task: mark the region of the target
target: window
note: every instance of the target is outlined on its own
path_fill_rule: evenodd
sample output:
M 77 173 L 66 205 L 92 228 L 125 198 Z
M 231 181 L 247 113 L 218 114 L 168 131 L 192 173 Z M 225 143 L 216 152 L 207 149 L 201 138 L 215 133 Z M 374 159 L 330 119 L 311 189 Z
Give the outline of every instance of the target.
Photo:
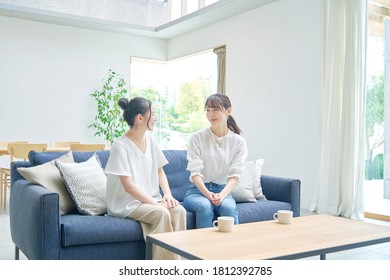
M 209 5 L 216 3 L 218 0 L 171 0 L 169 1 L 170 5 L 170 20 L 172 21 L 197 11 Z
M 207 97 L 211 94 L 216 92 L 217 82 L 217 57 L 211 49 L 197 54 L 167 62 L 145 59 L 134 57 L 131 58 L 130 80 L 130 97 L 141 96 L 151 100 L 157 116 L 157 121 L 153 132 L 162 149 L 186 149 L 190 136 L 196 131 L 200 130 L 208 125 L 204 110 L 204 104 Z
M 385 29 L 390 30 L 387 21 L 390 16 L 390 8 L 387 3 L 380 1 L 376 1 L 370 0 L 368 4 L 368 25 L 367 48 L 367 69 L 366 116 L 366 151 L 367 149 L 365 180 L 364 184 L 365 188 L 365 217 L 379 219 L 390 220 L 390 185 L 387 178 L 388 174 L 386 164 L 386 160 L 389 156 L 385 143 L 389 139 L 385 139 L 385 131 L 390 128 L 388 124 L 385 112 L 386 101 L 389 93 L 385 91 L 387 81 L 384 74 L 388 64 L 387 60 L 389 56 L 390 47 L 390 43 L 385 35 Z
M 369 35 L 367 43 L 367 84 L 366 107 L 366 142 L 367 150 L 366 173 L 366 179 L 371 180 L 383 180 L 383 164 L 384 142 L 384 38 L 382 37 Z

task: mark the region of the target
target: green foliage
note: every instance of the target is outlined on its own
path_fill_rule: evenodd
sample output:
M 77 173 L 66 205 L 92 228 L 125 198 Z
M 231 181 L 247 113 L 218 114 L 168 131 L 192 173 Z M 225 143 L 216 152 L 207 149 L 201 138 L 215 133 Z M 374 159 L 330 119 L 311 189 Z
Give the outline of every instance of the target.
M 207 117 L 206 119 L 204 110 L 200 111 L 193 112 L 189 115 L 189 119 L 187 123 L 189 125 L 187 126 L 183 126 L 183 132 L 188 133 L 192 133 L 197 131 L 203 128 L 207 127 Z
M 95 90 L 89 95 L 93 97 L 97 104 L 97 113 L 95 117 L 95 121 L 87 127 L 92 128 L 96 130 L 94 136 L 103 137 L 110 146 L 114 140 L 124 134 L 127 128 L 127 124 L 123 121 L 121 108 L 117 104 L 119 99 L 127 97 L 128 93 L 126 82 L 115 72 L 110 69 L 108 73 L 108 76 L 100 90 Z
M 384 129 L 384 73 L 379 73 L 381 74 L 371 76 L 367 87 L 366 104 L 366 147 L 367 151 L 366 168 L 365 176 L 367 180 L 378 179 L 383 179 L 383 154 L 377 156 L 373 159 L 374 150 L 384 144 L 384 137 L 383 133 Z M 378 135 L 374 135 L 376 131 Z
M 169 107 L 166 100 L 161 97 L 158 91 L 150 87 L 146 88 L 136 89 L 133 89 L 131 94 L 131 98 L 136 97 L 142 97 L 148 99 L 152 102 L 152 106 L 154 110 L 157 117 L 155 128 L 160 129 L 162 129 L 165 125 L 165 128 L 168 124 L 167 120 L 169 111 Z
M 198 130 L 203 128 L 208 125 L 204 110 L 204 103 L 206 98 L 210 95 L 211 89 L 209 82 L 203 78 L 199 78 L 194 81 L 183 84 L 180 90 L 177 100 L 164 98 L 157 90 L 150 87 L 144 88 L 132 88 L 131 93 L 131 98 L 138 96 L 146 98 L 150 100 L 155 111 L 157 119 L 155 126 L 154 133 L 161 146 L 176 145 L 174 148 L 178 148 L 188 141 L 190 135 Z
M 377 76 L 371 76 L 367 87 L 366 104 L 366 124 L 367 128 L 368 136 L 373 136 L 375 127 L 375 125 L 383 125 L 384 121 L 384 74 L 382 73 Z
M 366 165 L 366 179 L 371 180 L 379 179 L 383 179 L 384 171 L 384 158 L 383 154 L 378 154 L 371 163 L 367 164 Z
M 177 130 L 186 133 L 191 133 L 196 131 L 207 126 L 207 120 L 204 115 L 204 103 L 206 99 L 210 94 L 211 91 L 209 82 L 199 77 L 197 80 L 183 84 L 180 91 L 179 99 L 175 107 L 175 110 L 178 115 L 177 122 L 178 125 Z

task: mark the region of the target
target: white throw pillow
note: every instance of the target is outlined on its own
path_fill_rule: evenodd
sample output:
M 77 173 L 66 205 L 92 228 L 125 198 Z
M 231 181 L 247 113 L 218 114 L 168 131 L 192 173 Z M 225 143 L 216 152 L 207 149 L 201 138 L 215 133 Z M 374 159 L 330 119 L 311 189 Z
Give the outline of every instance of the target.
M 262 191 L 261 180 L 262 169 L 265 161 L 264 159 L 259 159 L 254 161 L 254 175 L 253 179 L 254 179 L 253 191 L 254 195 L 257 200 L 266 200 L 266 198 Z
M 105 197 L 106 193 L 106 176 L 95 153 L 91 158 L 84 162 L 78 163 L 62 163 L 57 161 L 56 164 L 61 174 L 65 181 L 65 184 L 70 194 L 74 201 L 79 212 L 88 215 L 98 215 L 106 213 L 106 201 Z
M 46 163 L 37 166 L 24 168 L 25 167 L 19 167 L 17 170 L 24 178 L 33 183 L 43 186 L 43 187 L 59 194 L 59 198 L 60 210 L 61 214 L 65 214 L 77 209 L 65 185 L 64 180 L 55 164 L 55 161 L 66 163 L 73 163 L 74 161 L 72 152 L 71 151 L 66 154 L 56 159 Z
M 241 175 L 238 183 L 235 187 L 231 193 L 236 202 L 255 202 L 258 200 L 267 200 L 262 191 L 260 180 L 262 168 L 264 163 L 264 159 L 259 159 L 257 160 L 249 161 L 245 162 L 244 171 Z

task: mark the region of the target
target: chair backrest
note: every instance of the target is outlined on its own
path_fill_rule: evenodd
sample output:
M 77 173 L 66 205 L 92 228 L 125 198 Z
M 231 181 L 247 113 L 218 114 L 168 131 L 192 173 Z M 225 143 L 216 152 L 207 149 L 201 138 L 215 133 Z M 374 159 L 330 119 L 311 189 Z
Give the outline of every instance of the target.
M 0 147 L 4 147 L 7 148 L 9 143 L 29 143 L 26 141 L 1 141 L 0 143 Z
M 79 143 L 75 143 L 70 145 L 70 150 L 77 151 L 93 151 L 104 150 L 105 148 L 105 144 L 93 144 Z
M 30 151 L 32 151 L 43 152 L 47 150 L 47 144 L 45 143 L 19 143 L 13 142 L 8 144 L 7 149 L 10 155 L 10 161 L 13 162 L 15 157 L 16 158 L 26 160 L 28 159 L 28 155 Z
M 76 144 L 81 142 L 75 141 L 54 141 L 51 143 L 51 147 L 54 148 L 70 148 L 71 143 L 72 144 Z

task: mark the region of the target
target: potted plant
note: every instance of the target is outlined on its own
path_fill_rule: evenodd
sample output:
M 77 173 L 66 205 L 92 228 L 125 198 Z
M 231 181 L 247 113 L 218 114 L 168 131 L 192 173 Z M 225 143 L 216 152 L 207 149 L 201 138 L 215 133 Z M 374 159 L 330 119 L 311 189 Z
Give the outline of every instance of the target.
M 122 135 L 127 130 L 127 125 L 122 118 L 122 112 L 117 103 L 120 98 L 124 98 L 128 96 L 128 91 L 125 80 L 109 68 L 108 76 L 100 90 L 95 90 L 90 94 L 97 103 L 97 113 L 95 117 L 95 121 L 88 126 L 88 128 L 92 128 L 96 130 L 94 136 L 104 137 L 110 147 L 114 140 Z

